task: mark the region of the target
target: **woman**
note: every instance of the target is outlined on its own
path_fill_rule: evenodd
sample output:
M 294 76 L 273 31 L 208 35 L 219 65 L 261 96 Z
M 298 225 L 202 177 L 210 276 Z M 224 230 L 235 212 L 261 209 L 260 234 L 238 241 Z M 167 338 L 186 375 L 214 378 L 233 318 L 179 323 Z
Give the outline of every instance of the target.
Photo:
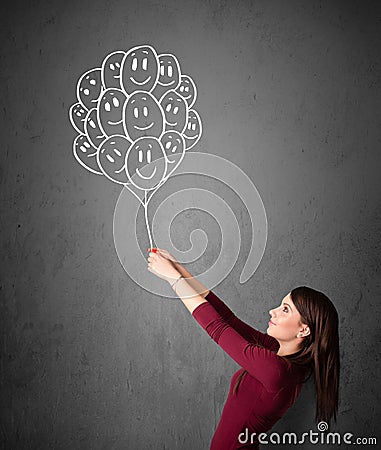
M 192 315 L 221 348 L 239 364 L 242 368 L 233 375 L 228 396 L 217 428 L 211 443 L 211 450 L 230 450 L 242 448 L 259 449 L 258 436 L 270 430 L 296 400 L 305 381 L 313 374 L 316 388 L 316 422 L 324 421 L 329 424 L 332 416 L 336 422 L 338 403 L 339 373 L 340 369 L 339 354 L 338 316 L 334 305 L 324 294 L 307 287 L 299 287 L 291 291 L 283 300 L 280 306 L 269 311 L 271 318 L 265 335 L 238 319 L 220 299 L 197 280 L 165 250 L 149 249 L 148 270 L 168 282 Z

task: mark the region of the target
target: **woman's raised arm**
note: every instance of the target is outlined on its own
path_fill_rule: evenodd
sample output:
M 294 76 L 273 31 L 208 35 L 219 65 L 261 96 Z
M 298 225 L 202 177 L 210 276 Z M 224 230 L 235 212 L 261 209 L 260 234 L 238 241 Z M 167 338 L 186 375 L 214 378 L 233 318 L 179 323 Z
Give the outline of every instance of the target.
M 150 249 L 157 251 L 150 253 L 148 270 L 169 282 L 175 292 L 180 298 L 191 313 L 199 305 L 206 302 L 210 303 L 220 316 L 243 337 L 250 342 L 259 344 L 271 350 L 276 350 L 279 346 L 276 340 L 254 328 L 237 317 L 223 301 L 194 277 L 179 263 L 175 259 L 170 253 L 165 250 L 159 249 Z
M 152 251 L 155 250 L 161 255 L 170 260 L 180 275 L 186 279 L 188 283 L 201 297 L 205 298 L 209 294 L 210 290 L 198 280 L 180 263 L 174 258 L 172 254 L 165 250 L 156 248 L 158 249 L 148 249 Z

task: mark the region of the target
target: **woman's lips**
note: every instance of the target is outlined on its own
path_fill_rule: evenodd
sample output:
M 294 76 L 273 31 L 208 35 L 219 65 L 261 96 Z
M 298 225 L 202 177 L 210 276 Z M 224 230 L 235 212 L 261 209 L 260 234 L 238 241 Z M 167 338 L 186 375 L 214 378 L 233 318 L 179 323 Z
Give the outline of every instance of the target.
M 270 325 L 272 325 L 276 326 L 274 325 L 277 325 L 270 320 L 268 323 L 270 327 Z

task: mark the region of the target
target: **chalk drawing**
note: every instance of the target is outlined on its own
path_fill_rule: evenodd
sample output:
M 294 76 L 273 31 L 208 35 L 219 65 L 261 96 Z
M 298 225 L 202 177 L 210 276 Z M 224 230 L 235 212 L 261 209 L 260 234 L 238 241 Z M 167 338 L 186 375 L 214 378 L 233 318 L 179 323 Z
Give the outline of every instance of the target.
M 188 112 L 187 122 L 184 133 L 184 137 L 186 145 L 186 149 L 188 150 L 194 147 L 198 142 L 201 137 L 202 133 L 202 124 L 201 119 L 197 111 L 191 108 Z
M 169 295 L 146 278 L 146 255 L 141 254 L 138 240 L 136 222 L 139 209 L 144 207 L 144 218 L 150 247 L 154 247 L 156 235 L 162 249 L 172 247 L 169 232 L 171 222 L 183 210 L 197 208 L 212 214 L 221 226 L 223 233 L 223 247 L 217 261 L 202 275 L 206 285 L 214 287 L 230 272 L 240 252 L 240 239 L 238 222 L 231 209 L 220 196 L 200 188 L 178 190 L 163 201 L 153 217 L 152 233 L 148 213 L 148 206 L 155 193 L 172 177 L 189 174 L 213 178 L 233 190 L 246 206 L 252 225 L 252 243 L 247 260 L 240 277 L 241 283 L 246 282 L 257 268 L 264 252 L 267 238 L 267 220 L 263 204 L 256 188 L 244 172 L 232 163 L 218 156 L 194 151 L 202 136 L 203 127 L 200 115 L 195 106 L 198 95 L 196 84 L 191 76 L 183 73 L 178 57 L 170 53 L 158 53 L 151 45 L 140 45 L 127 50 L 116 50 L 105 56 L 98 66 L 86 71 L 79 77 L 76 87 L 76 100 L 69 110 L 69 119 L 77 135 L 74 140 L 72 150 L 76 161 L 86 170 L 121 186 L 122 190 L 116 205 L 114 216 L 114 241 L 118 256 L 127 273 L 141 286 L 159 295 Z M 182 254 L 189 262 L 199 258 L 205 250 L 207 243 L 201 229 L 192 231 L 190 238 L 193 247 Z
M 121 74 L 121 84 L 126 93 L 131 94 L 138 90 L 149 92 L 156 86 L 159 73 L 159 63 L 157 53 L 153 47 L 146 45 L 132 48 L 127 52 L 122 61 Z
M 77 136 L 73 143 L 73 153 L 76 159 L 84 168 L 93 173 L 97 174 L 102 175 L 102 172 L 98 164 L 97 157 L 98 149 L 92 145 L 87 136 L 82 134 Z
M 110 136 L 124 133 L 123 116 L 124 106 L 127 101 L 127 96 L 121 89 L 115 88 L 107 88 L 102 94 L 98 101 L 97 110 L 97 120 L 101 130 L 105 136 Z
M 78 133 L 83 134 L 85 133 L 84 125 L 88 111 L 80 102 L 73 104 L 70 108 L 69 112 L 69 116 L 71 123 L 74 128 Z
M 88 113 L 85 119 L 84 125 L 85 133 L 90 141 L 94 147 L 98 148 L 105 138 L 106 137 L 103 133 L 98 122 L 97 109 L 93 107 Z
M 195 84 L 193 80 L 190 76 L 186 75 L 182 75 L 181 77 L 181 81 L 179 86 L 176 90 L 176 92 L 180 95 L 187 101 L 189 109 L 190 108 L 192 108 L 197 98 L 197 89 Z
M 186 101 L 178 94 L 174 91 L 171 90 L 166 93 L 163 96 L 160 100 L 160 104 L 164 112 L 165 116 L 165 131 L 175 130 L 182 134 L 187 123 L 188 113 L 188 107 Z
M 196 85 L 190 76 L 182 74 L 178 58 L 172 53 L 158 53 L 151 45 L 140 45 L 127 50 L 116 50 L 106 55 L 99 66 L 86 71 L 79 77 L 76 88 L 77 101 L 69 109 L 70 122 L 78 134 L 73 143 L 73 153 L 77 161 L 90 172 L 104 175 L 108 180 L 126 187 L 138 200 L 145 210 L 146 225 L 150 248 L 154 246 L 148 220 L 148 204 L 154 194 L 176 170 L 186 156 L 186 150 L 195 146 L 202 134 L 202 126 L 199 114 L 192 109 L 197 97 Z M 159 161 L 153 168 L 151 162 Z
M 122 61 L 126 53 L 122 51 L 115 51 L 108 55 L 104 60 L 102 64 L 101 73 L 101 78 L 103 87 L 121 89 L 121 82 L 120 78 L 121 68 Z
M 180 83 L 181 79 L 181 72 L 180 65 L 177 59 L 174 55 L 170 54 L 158 54 L 159 70 L 159 75 L 157 83 L 152 93 L 158 100 L 169 90 L 176 90 Z
M 164 113 L 160 105 L 153 95 L 147 92 L 141 91 L 135 91 L 128 99 L 124 107 L 123 116 L 124 114 L 124 127 L 126 135 L 133 141 L 145 136 L 152 136 L 158 138 L 161 136 L 164 130 Z
M 235 266 L 239 257 L 243 257 L 242 251 L 246 254 L 244 264 L 238 266 L 239 283 L 245 283 L 252 277 L 260 263 L 266 247 L 268 230 L 266 212 L 260 195 L 253 182 L 243 170 L 230 161 L 215 154 L 210 154 L 197 151 L 186 151 L 184 159 L 175 172 L 172 178 L 181 185 L 182 177 L 192 176 L 197 182 L 191 187 L 176 189 L 156 205 L 152 220 L 152 238 L 159 248 L 169 249 L 176 259 L 184 264 L 195 262 L 204 257 L 209 246 L 215 246 L 218 234 L 220 235 L 219 251 L 215 260 L 199 266 L 197 277 L 202 283 L 212 289 L 224 280 Z M 115 248 L 122 266 L 131 278 L 144 289 L 157 295 L 176 299 L 177 295 L 155 276 L 146 276 L 147 254 L 141 247 L 141 238 L 138 237 L 140 204 L 127 189 L 122 189 L 115 207 L 113 229 Z M 203 222 L 194 224 L 194 229 L 190 228 L 193 223 L 185 223 L 181 239 L 181 250 L 174 245 L 172 237 L 172 227 L 178 217 L 196 210 L 203 212 L 212 217 L 218 226 L 218 231 L 214 230 L 211 236 L 204 229 Z M 242 231 L 237 219 L 241 217 L 243 210 L 233 211 L 225 197 L 227 190 L 239 200 L 247 214 L 247 221 Z M 204 178 L 216 185 L 218 192 L 214 192 L 215 188 L 202 189 Z M 247 243 L 246 236 L 251 233 L 251 241 Z M 144 195 L 143 191 L 137 191 L 141 199 Z M 133 180 L 139 176 L 133 174 Z
M 127 184 L 129 181 L 125 169 L 125 165 L 126 155 L 131 144 L 127 137 L 123 135 L 115 135 L 109 137 L 102 142 L 97 153 L 97 162 L 104 175 L 110 180 L 116 183 L 123 185 Z
M 101 68 L 94 68 L 84 73 L 80 78 L 77 84 L 77 96 L 78 100 L 85 108 L 89 110 L 96 107 L 98 99 L 101 94 L 102 90 L 101 75 Z

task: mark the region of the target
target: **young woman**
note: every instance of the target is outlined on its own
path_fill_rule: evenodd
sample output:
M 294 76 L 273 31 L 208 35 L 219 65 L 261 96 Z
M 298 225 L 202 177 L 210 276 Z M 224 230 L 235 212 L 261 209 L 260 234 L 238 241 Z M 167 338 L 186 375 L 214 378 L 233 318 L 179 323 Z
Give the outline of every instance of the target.
M 230 450 L 242 448 L 259 449 L 258 436 L 270 430 L 296 400 L 305 381 L 313 374 L 316 388 L 316 422 L 324 421 L 328 423 L 337 416 L 340 362 L 339 355 L 338 314 L 332 302 L 322 293 L 307 287 L 299 287 L 291 291 L 282 301 L 281 305 L 269 311 L 270 317 L 266 335 L 238 319 L 220 299 L 197 280 L 165 250 L 149 249 L 148 270 L 169 283 L 192 315 L 218 345 L 242 367 L 233 375 L 228 395 L 221 418 L 211 443 L 211 450 Z

